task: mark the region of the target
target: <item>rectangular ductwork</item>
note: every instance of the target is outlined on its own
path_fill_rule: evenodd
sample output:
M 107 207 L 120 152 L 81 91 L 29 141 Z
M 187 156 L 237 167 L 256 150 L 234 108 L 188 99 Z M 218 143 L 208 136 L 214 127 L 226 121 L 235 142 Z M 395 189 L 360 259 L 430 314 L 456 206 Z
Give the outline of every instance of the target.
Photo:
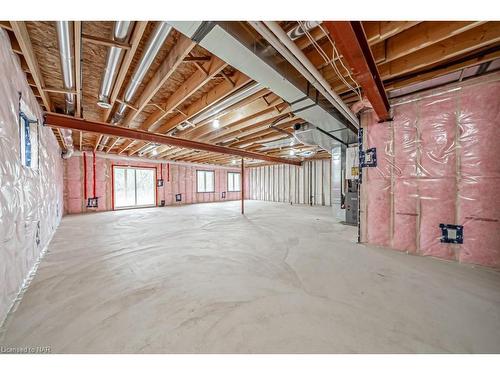
M 172 26 L 190 38 L 195 38 L 201 46 L 253 79 L 259 83 L 263 88 L 267 88 L 290 104 L 293 113 L 323 131 L 334 134 L 336 138 L 345 143 L 355 142 L 359 123 L 357 118 L 343 103 L 335 102 L 330 94 L 328 98 L 309 81 L 267 41 L 259 38 L 239 22 L 223 22 L 211 23 L 180 21 L 168 21 Z M 318 135 L 313 137 L 324 139 L 323 136 Z M 331 147 L 327 150 L 331 152 Z

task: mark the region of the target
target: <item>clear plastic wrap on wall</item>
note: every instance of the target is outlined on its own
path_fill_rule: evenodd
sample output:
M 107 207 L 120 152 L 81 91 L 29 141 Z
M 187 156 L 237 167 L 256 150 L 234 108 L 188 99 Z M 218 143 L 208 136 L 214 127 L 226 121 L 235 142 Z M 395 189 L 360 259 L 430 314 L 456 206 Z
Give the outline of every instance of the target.
M 495 156 L 496 150 L 500 149 L 500 138 L 497 133 L 500 122 L 500 73 L 470 81 L 459 86 L 451 86 L 405 98 L 393 103 L 393 122 L 377 123 L 373 112 L 363 114 L 362 123 L 364 130 L 364 148 L 377 147 L 377 167 L 363 169 L 364 178 L 361 190 L 361 237 L 362 241 L 401 250 L 410 253 L 500 268 L 500 163 Z M 443 235 L 440 224 L 462 226 L 463 243 L 443 242 Z M 451 240 L 456 231 L 449 231 Z
M 249 199 L 262 200 L 298 204 L 331 205 L 331 159 L 305 161 L 302 166 L 296 166 L 280 164 L 281 165 L 269 165 L 249 168 L 249 177 L 246 182 L 249 184 Z
M 15 299 L 31 269 L 35 266 L 42 252 L 49 242 L 60 221 L 63 209 L 62 192 L 62 161 L 60 155 L 61 151 L 51 129 L 42 126 L 43 114 L 27 82 L 16 55 L 12 52 L 8 36 L 0 28 L 0 90 L 1 94 L 0 107 L 0 278 L 0 322 L 2 322 Z M 21 98 L 31 117 L 36 117 L 40 122 L 30 129 L 35 136 L 30 143 L 32 162 L 30 167 L 22 165 L 21 155 L 27 155 L 21 152 L 21 130 L 25 130 L 21 125 L 19 112 Z

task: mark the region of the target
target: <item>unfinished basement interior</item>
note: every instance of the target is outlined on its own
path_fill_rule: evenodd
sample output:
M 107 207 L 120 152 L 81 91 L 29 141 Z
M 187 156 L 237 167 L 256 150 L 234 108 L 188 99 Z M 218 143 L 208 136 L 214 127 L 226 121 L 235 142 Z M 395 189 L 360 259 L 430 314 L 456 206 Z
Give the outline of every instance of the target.
M 26 347 L 57 353 L 500 353 L 500 163 L 495 155 L 500 146 L 500 21 L 0 21 L 0 345 L 7 354 Z

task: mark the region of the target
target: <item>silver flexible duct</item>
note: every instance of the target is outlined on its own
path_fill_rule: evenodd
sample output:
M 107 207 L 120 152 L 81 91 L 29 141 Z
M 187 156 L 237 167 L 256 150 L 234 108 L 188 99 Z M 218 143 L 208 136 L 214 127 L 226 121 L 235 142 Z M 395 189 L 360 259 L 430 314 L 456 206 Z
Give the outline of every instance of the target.
M 125 103 L 131 103 L 135 94 L 145 75 L 172 29 L 172 26 L 163 21 L 157 23 L 156 27 L 151 36 L 145 49 L 140 61 L 133 74 L 130 82 L 125 91 L 124 97 L 123 99 Z M 118 122 L 122 119 L 127 107 L 126 104 L 122 103 L 113 117 L 113 122 Z
M 72 48 L 73 30 L 69 21 L 57 21 L 56 24 L 60 56 L 60 60 L 63 77 L 64 88 L 68 90 L 74 90 L 74 78 L 73 65 L 74 61 Z M 63 154 L 63 158 L 67 159 L 72 156 L 74 149 L 72 137 L 72 131 L 67 129 L 60 129 L 61 138 L 66 150 Z M 72 93 L 65 93 L 65 113 L 68 115 L 74 115 L 75 109 L 75 95 Z
M 111 92 L 118 70 L 118 66 L 120 62 L 124 49 L 116 46 L 113 46 L 109 48 L 107 55 L 106 66 L 102 78 L 97 104 L 103 108 L 111 108 L 110 97 Z M 117 21 L 114 25 L 113 40 L 119 42 L 126 42 L 130 34 L 132 22 L 130 21 Z

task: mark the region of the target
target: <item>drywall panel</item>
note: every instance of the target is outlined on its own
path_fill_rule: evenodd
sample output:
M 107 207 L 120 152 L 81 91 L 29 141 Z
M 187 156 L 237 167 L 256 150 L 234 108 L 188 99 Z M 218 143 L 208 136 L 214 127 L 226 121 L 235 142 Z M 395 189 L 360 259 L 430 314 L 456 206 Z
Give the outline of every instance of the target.
M 302 166 L 280 165 L 269 165 L 250 168 L 249 183 L 250 195 L 252 199 L 297 204 L 331 205 L 331 163 L 330 159 L 323 159 L 304 162 Z
M 372 112 L 363 114 L 364 148 L 377 147 L 377 168 L 363 168 L 363 183 L 361 189 L 361 235 L 362 241 L 422 255 L 500 268 L 500 164 L 495 156 L 500 146 L 497 127 L 500 122 L 500 73 L 453 86 L 411 96 L 393 103 L 394 117 L 393 122 L 377 123 Z M 463 243 L 443 243 L 440 224 L 450 224 L 463 226 Z
M 0 324 L 6 317 L 25 281 L 36 266 L 60 221 L 63 208 L 61 150 L 51 129 L 42 125 L 43 113 L 27 82 L 16 55 L 12 52 L 8 36 L 4 31 L 0 29 L 0 90 L 1 94 L 0 107 Z M 23 111 L 29 112 L 30 120 L 39 120 L 30 126 L 30 135 L 38 134 L 32 137 L 30 144 L 32 160 L 32 168 L 21 163 L 21 132 L 26 130 L 24 124 L 20 122 L 20 103 L 21 99 L 23 103 Z

